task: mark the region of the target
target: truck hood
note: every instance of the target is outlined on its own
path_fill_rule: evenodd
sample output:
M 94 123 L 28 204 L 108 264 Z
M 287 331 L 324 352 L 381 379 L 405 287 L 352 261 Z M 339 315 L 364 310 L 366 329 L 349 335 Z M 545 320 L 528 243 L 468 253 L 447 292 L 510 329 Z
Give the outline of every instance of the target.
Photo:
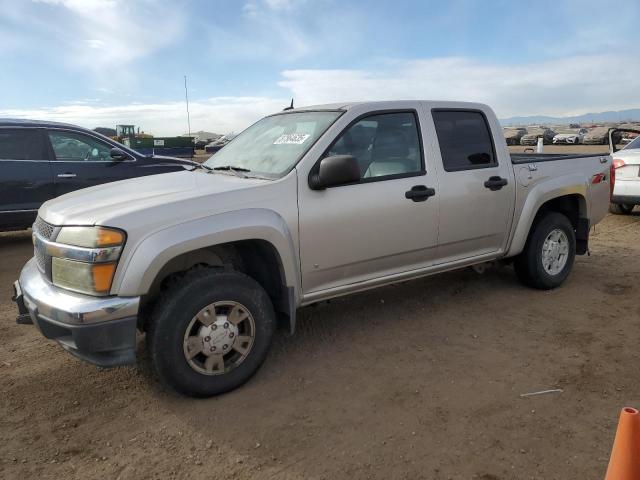
M 221 173 L 211 174 L 203 170 L 183 171 L 147 176 L 104 184 L 72 192 L 48 201 L 39 209 L 39 215 L 46 221 L 54 225 L 104 225 L 118 227 L 124 217 L 135 217 L 139 223 L 144 223 L 145 217 L 144 212 L 158 212 L 162 207 L 179 203 L 184 204 L 183 216 L 188 217 L 190 213 L 195 213 L 204 207 L 199 200 L 209 196 L 221 196 L 227 193 L 255 187 L 271 181 L 261 179 L 241 178 Z M 212 208 L 211 203 L 207 201 L 209 212 Z

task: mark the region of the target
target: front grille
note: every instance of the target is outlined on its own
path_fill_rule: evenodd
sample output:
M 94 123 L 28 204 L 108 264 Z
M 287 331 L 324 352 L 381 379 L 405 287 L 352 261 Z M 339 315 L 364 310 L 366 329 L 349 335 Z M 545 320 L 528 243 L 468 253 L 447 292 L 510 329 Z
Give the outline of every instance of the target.
M 46 222 L 39 217 L 38 216 L 33 226 L 33 230 L 37 233 L 43 238 L 47 240 L 50 240 L 52 236 L 54 230 L 54 226 Z
M 39 217 L 38 216 L 33 226 L 33 233 L 46 240 L 51 240 L 54 234 L 55 228 L 54 226 L 46 222 Z M 34 249 L 34 255 L 37 265 L 41 272 L 42 272 L 49 276 L 51 258 L 47 255 L 42 247 L 38 248 L 38 243 L 36 242 Z
M 38 268 L 43 272 L 46 272 L 47 268 L 47 262 L 48 264 L 47 255 L 40 249 L 34 246 L 34 254 Z

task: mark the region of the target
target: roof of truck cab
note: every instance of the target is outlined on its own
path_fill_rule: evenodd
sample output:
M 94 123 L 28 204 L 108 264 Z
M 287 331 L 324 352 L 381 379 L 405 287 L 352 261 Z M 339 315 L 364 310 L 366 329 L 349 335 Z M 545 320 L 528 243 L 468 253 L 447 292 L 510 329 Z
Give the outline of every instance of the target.
M 283 111 L 290 112 L 319 111 L 346 111 L 356 107 L 360 107 L 365 106 L 374 108 L 379 106 L 381 109 L 392 108 L 410 108 L 419 104 L 432 104 L 440 108 L 471 108 L 486 107 L 486 105 L 474 102 L 451 101 L 433 100 L 390 100 L 386 101 L 371 101 L 347 102 L 324 104 L 313 105 L 297 107 Z

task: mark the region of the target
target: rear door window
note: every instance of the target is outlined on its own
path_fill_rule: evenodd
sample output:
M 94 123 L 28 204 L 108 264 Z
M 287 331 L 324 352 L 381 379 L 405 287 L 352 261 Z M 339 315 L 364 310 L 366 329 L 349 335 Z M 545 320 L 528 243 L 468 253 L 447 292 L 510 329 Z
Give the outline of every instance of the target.
M 496 157 L 490 130 L 484 114 L 478 111 L 456 110 L 434 110 L 432 111 L 444 168 L 447 172 L 492 167 L 497 165 Z
M 0 129 L 0 159 L 5 160 L 47 160 L 48 156 L 45 142 L 43 141 L 41 132 L 36 129 L 22 128 L 24 129 Z

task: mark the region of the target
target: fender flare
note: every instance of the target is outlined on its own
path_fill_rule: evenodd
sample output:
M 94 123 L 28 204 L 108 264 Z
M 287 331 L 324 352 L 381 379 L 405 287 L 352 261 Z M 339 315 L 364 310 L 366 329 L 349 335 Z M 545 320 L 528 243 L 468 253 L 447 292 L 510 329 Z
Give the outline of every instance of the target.
M 139 296 L 147 293 L 160 270 L 172 259 L 187 252 L 222 244 L 245 240 L 263 240 L 269 242 L 279 254 L 287 288 L 292 289 L 296 305 L 299 299 L 301 282 L 297 250 L 294 240 L 284 219 L 273 210 L 253 208 L 218 214 L 170 226 L 158 231 L 153 232 L 138 241 L 118 266 L 111 293 L 123 296 Z
M 565 176 L 549 179 L 539 183 L 529 190 L 524 204 L 520 212 L 519 220 L 514 231 L 506 257 L 512 257 L 517 255 L 522 252 L 534 221 L 541 207 L 547 202 L 556 198 L 571 195 L 577 195 L 582 198 L 581 212 L 584 208 L 584 213 L 588 218 L 588 205 L 587 201 L 588 185 L 584 180 L 583 175 L 575 174 L 576 175 Z

